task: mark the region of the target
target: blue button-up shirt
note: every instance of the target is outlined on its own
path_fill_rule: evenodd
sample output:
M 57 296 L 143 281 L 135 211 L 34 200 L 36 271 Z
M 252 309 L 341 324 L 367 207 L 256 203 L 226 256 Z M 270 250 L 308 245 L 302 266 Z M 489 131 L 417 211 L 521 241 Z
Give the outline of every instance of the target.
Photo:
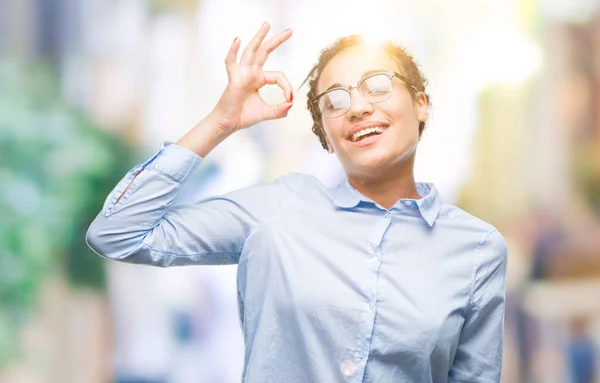
M 163 147 L 149 160 L 131 170 L 107 198 L 103 209 L 91 225 L 87 235 L 88 245 L 100 255 L 113 260 L 159 266 L 238 264 L 237 276 L 239 316 L 246 349 L 242 381 L 247 383 L 344 382 L 499 382 L 501 370 L 507 248 L 502 235 L 492 226 L 443 201 L 432 184 L 417 183 L 420 199 L 401 199 L 389 211 L 361 194 L 346 181 L 330 190 L 312 176 L 297 174 L 283 175 L 273 183 L 241 189 L 224 195 L 204 199 L 191 205 L 172 206 L 180 187 L 202 161 L 202 157 L 171 143 Z M 131 182 L 130 187 L 117 204 L 118 199 Z

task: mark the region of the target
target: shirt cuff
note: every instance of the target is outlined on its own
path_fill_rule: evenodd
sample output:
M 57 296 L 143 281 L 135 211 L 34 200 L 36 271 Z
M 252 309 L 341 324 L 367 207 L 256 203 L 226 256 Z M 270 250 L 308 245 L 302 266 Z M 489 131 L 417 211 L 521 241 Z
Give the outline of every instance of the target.
M 184 183 L 197 168 L 204 158 L 187 149 L 173 143 L 166 141 L 153 157 L 149 159 L 141 165 L 141 169 L 155 169 L 171 177 L 180 183 Z

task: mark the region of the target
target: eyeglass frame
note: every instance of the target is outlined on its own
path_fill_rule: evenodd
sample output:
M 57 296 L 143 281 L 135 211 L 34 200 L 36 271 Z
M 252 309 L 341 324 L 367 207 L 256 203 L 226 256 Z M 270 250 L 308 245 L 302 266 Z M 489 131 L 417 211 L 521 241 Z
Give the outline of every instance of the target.
M 338 90 L 346 90 L 351 98 L 351 94 L 350 92 L 352 88 L 360 89 L 362 83 L 372 77 L 382 75 L 386 75 L 389 79 L 391 83 L 392 77 L 397 77 L 403 81 L 406 85 L 418 92 L 418 89 L 413 85 L 410 82 L 406 77 L 397 72 L 393 71 L 384 71 L 380 72 L 374 73 L 362 79 L 357 82 L 356 86 L 351 85 L 347 87 L 338 87 L 326 90 L 315 97 L 313 103 L 318 104 L 320 98 L 326 94 Z M 350 107 L 342 114 L 332 117 L 328 117 L 322 112 L 320 107 L 317 105 L 318 110 L 324 118 L 335 118 L 340 117 L 344 115 L 349 111 Z M 391 96 L 392 92 L 390 90 L 390 95 L 388 98 L 375 102 L 367 101 L 371 104 L 378 103 L 388 100 Z M 362 97 L 364 97 L 360 91 L 359 91 Z

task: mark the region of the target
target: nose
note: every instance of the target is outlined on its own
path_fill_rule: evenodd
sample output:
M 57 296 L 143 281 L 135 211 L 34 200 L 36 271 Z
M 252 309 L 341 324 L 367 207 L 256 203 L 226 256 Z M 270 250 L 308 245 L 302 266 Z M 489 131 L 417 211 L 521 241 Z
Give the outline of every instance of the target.
M 373 109 L 372 104 L 365 99 L 355 87 L 353 87 L 349 90 L 350 96 L 350 104 L 346 117 L 352 121 L 353 120 L 361 119 L 362 118 L 373 113 Z

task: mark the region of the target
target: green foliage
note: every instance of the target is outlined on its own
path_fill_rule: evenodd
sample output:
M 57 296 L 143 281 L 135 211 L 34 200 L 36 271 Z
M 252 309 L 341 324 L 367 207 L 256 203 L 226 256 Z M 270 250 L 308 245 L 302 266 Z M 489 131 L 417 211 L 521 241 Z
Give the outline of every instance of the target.
M 14 62 L 0 61 L 0 207 L 0 367 L 14 353 L 16 333 L 34 304 L 42 281 L 53 272 L 61 271 L 66 274 L 73 285 L 97 289 L 104 287 L 104 262 L 85 245 L 85 231 L 102 206 L 104 200 L 112 188 L 131 166 L 131 150 L 116 137 L 99 128 L 82 113 L 63 102 L 53 71 L 43 67 Z

